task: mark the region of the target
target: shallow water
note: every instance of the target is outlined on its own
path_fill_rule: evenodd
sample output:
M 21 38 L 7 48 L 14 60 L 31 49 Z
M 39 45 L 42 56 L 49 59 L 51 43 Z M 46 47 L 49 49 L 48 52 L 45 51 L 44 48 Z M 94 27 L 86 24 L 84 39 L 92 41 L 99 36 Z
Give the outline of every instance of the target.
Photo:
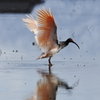
M 36 18 L 35 16 L 38 9 L 42 9 L 43 7 L 48 8 L 46 9 L 51 8 L 52 11 L 54 16 L 55 21 L 57 25 L 57 31 L 58 39 L 59 41 L 63 41 L 70 37 L 80 46 L 80 50 L 79 50 L 72 44 L 70 44 L 65 48 L 55 55 L 52 59 L 53 66 L 51 67 L 51 71 L 53 76 L 58 78 L 63 81 L 70 86 L 74 87 L 75 88 L 69 90 L 58 86 L 57 94 L 56 96 L 56 100 L 99 100 L 100 98 L 100 44 L 99 46 L 100 40 L 100 1 L 98 0 L 45 0 L 45 1 L 46 2 L 41 5 L 35 6 L 31 14 Z M 45 72 L 49 77 L 48 64 L 47 59 L 35 60 L 42 52 L 41 52 L 35 44 L 33 47 L 32 43 L 35 42 L 34 35 L 34 34 L 29 31 L 23 23 L 22 18 L 26 18 L 25 14 L 11 14 L 13 13 L 8 14 L 4 13 L 6 14 L 0 14 L 0 100 L 32 100 L 32 96 L 33 97 L 39 82 L 44 79 L 43 76 L 38 72 Z
M 67 82 L 69 86 L 74 86 L 78 81 L 78 83 L 73 90 L 72 88 L 70 91 L 62 88 L 58 88 L 57 95 L 57 100 L 63 99 L 74 100 L 72 99 L 79 100 L 99 100 L 100 96 L 99 94 L 100 92 L 100 77 L 99 79 L 100 73 L 100 67 L 97 63 L 97 65 L 91 62 L 91 63 L 80 62 L 68 61 L 55 61 L 52 63 L 54 63 L 53 67 L 51 69 L 52 74 L 53 74 L 57 77 L 65 82 Z M 48 66 L 44 63 L 46 62 L 38 61 L 2 61 L 0 65 L 0 88 L 1 86 L 0 93 L 0 99 L 3 100 L 27 100 L 33 96 L 37 83 L 43 77 L 37 72 L 40 71 L 46 71 L 44 72 L 49 73 L 48 70 Z

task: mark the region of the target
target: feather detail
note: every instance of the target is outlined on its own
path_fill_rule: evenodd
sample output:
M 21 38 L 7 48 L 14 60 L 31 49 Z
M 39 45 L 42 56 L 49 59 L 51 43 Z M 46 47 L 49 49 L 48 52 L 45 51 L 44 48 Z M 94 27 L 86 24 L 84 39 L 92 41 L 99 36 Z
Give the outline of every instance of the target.
M 58 42 L 56 30 L 57 30 L 56 23 L 55 23 L 53 15 L 51 10 L 50 9 L 48 10 L 44 8 L 42 9 L 44 10 L 41 9 L 37 11 L 37 20 L 36 20 L 31 16 L 33 15 L 28 16 L 27 14 L 27 18 L 23 19 L 23 22 L 24 20 L 26 26 L 28 27 L 30 31 L 34 32 L 36 34 L 35 39 L 37 43 L 37 44 L 41 50 L 45 53 L 49 52 L 51 49 L 56 47 L 57 49 L 58 44 L 57 44 Z
M 24 21 L 26 26 L 27 26 L 29 30 L 35 34 L 37 34 L 37 21 L 31 16 L 33 15 L 28 16 L 30 15 L 25 15 L 28 17 L 21 20 L 23 20 Z

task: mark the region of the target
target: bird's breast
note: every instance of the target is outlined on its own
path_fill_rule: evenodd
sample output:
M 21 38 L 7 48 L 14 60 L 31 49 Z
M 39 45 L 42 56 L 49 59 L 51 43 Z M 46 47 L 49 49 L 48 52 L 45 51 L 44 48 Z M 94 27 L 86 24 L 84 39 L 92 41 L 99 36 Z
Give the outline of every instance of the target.
M 54 55 L 60 51 L 59 47 L 56 47 L 51 49 L 52 55 Z

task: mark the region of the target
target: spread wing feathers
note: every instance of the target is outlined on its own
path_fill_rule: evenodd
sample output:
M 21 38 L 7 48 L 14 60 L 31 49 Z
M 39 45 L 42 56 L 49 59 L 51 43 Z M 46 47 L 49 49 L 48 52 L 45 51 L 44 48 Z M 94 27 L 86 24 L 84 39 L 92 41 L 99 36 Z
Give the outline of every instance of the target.
M 38 29 L 38 33 L 35 38 L 36 38 L 37 42 L 39 46 L 43 52 L 47 52 L 53 48 L 55 48 L 55 46 L 56 46 L 58 41 L 57 40 L 57 36 L 56 32 L 57 28 L 55 23 L 54 20 L 51 10 L 49 11 L 48 12 L 45 8 L 42 10 L 40 9 L 37 13 L 37 19 Z
M 54 18 L 52 14 L 52 12 L 50 9 L 49 11 L 44 8 L 42 11 L 42 9 L 38 10 L 37 15 L 37 21 L 35 20 L 34 19 L 32 16 L 26 16 L 29 17 L 22 20 L 26 22 L 25 25 L 26 23 L 26 25 L 30 30 L 31 31 L 35 33 L 36 34 L 35 38 L 38 45 L 41 50 L 45 53 L 47 52 L 56 46 L 58 42 L 56 31 L 57 29 L 56 24 L 54 20 Z
M 35 34 L 37 34 L 37 22 L 32 16 L 32 15 L 29 16 L 27 15 L 26 14 L 27 18 L 21 19 L 26 23 L 24 23 L 28 28 L 29 30 Z

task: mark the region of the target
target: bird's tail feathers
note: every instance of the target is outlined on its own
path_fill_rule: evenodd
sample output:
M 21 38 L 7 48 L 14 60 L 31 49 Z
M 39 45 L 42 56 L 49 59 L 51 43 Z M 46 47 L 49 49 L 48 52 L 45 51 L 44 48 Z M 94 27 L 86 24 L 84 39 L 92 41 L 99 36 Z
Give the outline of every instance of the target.
M 36 60 L 49 57 L 48 53 L 42 53 Z

